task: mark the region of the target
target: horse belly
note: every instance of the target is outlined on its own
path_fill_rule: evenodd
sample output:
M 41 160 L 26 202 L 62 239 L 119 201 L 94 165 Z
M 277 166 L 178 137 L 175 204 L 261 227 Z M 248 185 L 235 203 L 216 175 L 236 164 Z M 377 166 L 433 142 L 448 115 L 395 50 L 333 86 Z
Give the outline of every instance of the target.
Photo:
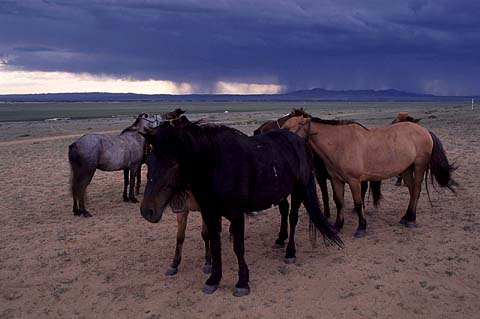
M 112 153 L 108 152 L 101 155 L 100 158 L 98 166 L 99 169 L 105 171 L 116 171 L 125 169 L 129 167 L 130 163 L 128 159 L 127 160 L 126 155 L 124 152 Z
M 364 163 L 365 168 L 362 180 L 380 180 L 390 178 L 396 176 L 406 170 L 415 160 L 415 150 L 407 145 L 400 147 L 386 147 L 382 150 L 377 152 L 370 152 L 369 155 Z

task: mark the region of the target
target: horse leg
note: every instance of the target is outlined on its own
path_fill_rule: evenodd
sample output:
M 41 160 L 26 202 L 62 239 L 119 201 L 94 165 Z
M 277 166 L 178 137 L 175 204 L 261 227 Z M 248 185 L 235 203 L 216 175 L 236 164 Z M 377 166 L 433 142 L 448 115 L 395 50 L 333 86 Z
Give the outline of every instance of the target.
M 289 207 L 289 203 L 287 198 L 283 198 L 279 204 L 279 209 L 281 217 L 281 222 L 280 229 L 277 240 L 275 242 L 274 247 L 277 248 L 283 247 L 285 245 L 284 241 L 288 238 L 288 223 Z
M 77 185 L 78 189 L 77 193 L 78 195 L 78 202 L 79 206 L 78 215 L 82 215 L 85 217 L 92 217 L 92 215 L 86 210 L 85 205 L 85 201 L 86 189 L 93 177 L 95 172 L 95 169 L 92 170 L 84 172 L 83 176 L 80 177 Z
M 355 238 L 361 238 L 365 236 L 367 224 L 363 208 L 363 204 L 361 190 L 361 182 L 357 181 L 354 181 L 349 183 L 350 188 L 352 195 L 354 203 L 354 208 L 358 215 L 358 227 L 354 235 Z
M 365 197 L 368 190 L 368 181 L 362 181 L 361 184 L 361 192 L 362 204 L 364 211 L 365 209 Z
M 72 195 L 73 197 L 73 208 L 72 210 L 74 214 L 74 216 L 77 216 L 81 214 L 79 214 L 78 201 L 76 195 Z
M 401 173 L 401 177 L 405 182 L 408 188 L 410 197 L 409 206 L 410 208 L 410 202 L 411 202 L 414 195 L 415 182 L 414 175 L 414 170 L 413 165 L 408 168 L 408 169 Z M 401 224 L 408 227 L 408 223 L 406 218 L 409 217 L 407 213 L 404 213 L 406 214 L 401 218 L 400 223 Z M 407 212 L 410 210 L 407 207 Z
M 409 186 L 410 198 L 409 204 L 407 210 L 405 214 L 401 219 L 400 223 L 407 227 L 412 228 L 416 228 L 416 208 L 420 194 L 423 180 L 423 176 L 426 169 L 427 165 L 422 163 L 421 165 L 415 165 L 413 175 L 411 179 L 407 181 L 409 177 L 407 173 L 404 179 Z
M 138 203 L 138 201 L 135 197 L 134 193 L 135 181 L 135 177 L 139 168 L 139 164 L 136 165 L 131 167 L 130 168 L 130 173 L 129 190 L 129 194 L 128 198 L 130 202 L 134 203 Z
M 129 184 L 129 169 L 127 168 L 123 170 L 124 174 L 124 185 L 123 196 L 123 200 L 126 202 L 130 201 L 129 200 L 127 193 L 127 189 Z
M 185 235 L 187 223 L 188 216 L 189 210 L 184 211 L 176 214 L 177 220 L 177 232 L 176 245 L 175 254 L 172 262 L 164 275 L 171 276 L 175 275 L 178 271 L 178 266 L 180 265 L 182 257 L 183 244 L 185 239 Z
M 244 257 L 245 253 L 244 242 L 245 220 L 244 214 L 240 212 L 231 222 L 233 233 L 234 241 L 233 245 L 234 251 L 237 257 L 239 270 L 238 271 L 238 276 L 239 278 L 237 283 L 235 286 L 234 296 L 239 297 L 245 296 L 250 293 L 249 280 L 249 271 Z
M 201 235 L 204 241 L 205 247 L 205 264 L 203 270 L 204 274 L 210 274 L 212 270 L 212 257 L 210 248 L 210 244 L 208 235 L 208 231 L 205 223 L 202 218 L 202 228 Z
M 72 165 L 71 186 L 71 192 L 73 200 L 73 206 L 72 210 L 74 214 L 74 216 L 77 216 L 81 214 L 79 214 L 78 199 L 78 187 L 79 179 L 78 172 L 79 168 Z
M 212 271 L 210 277 L 208 278 L 202 291 L 207 294 L 211 294 L 217 289 L 219 284 L 222 277 L 221 245 L 221 240 L 220 236 L 221 230 L 221 216 L 212 214 L 212 212 L 206 212 L 202 211 L 202 216 L 205 222 L 207 227 L 208 235 L 210 242 L 210 248 L 212 256 Z
M 318 155 L 314 154 L 313 157 L 313 163 L 315 176 L 321 190 L 323 205 L 324 209 L 324 213 L 327 218 L 330 218 L 331 215 L 329 207 L 329 197 L 327 184 L 327 180 L 331 178 L 327 171 L 324 162 Z
M 137 195 L 137 197 L 140 193 L 141 181 L 141 165 L 142 167 L 141 163 L 137 171 L 136 178 L 135 191 L 135 195 Z
M 329 197 L 327 183 L 327 179 L 325 178 L 317 178 L 319 185 L 321 191 L 323 204 L 324 208 L 324 213 L 327 218 L 330 218 L 331 216 L 330 210 L 329 207 Z
M 400 175 L 396 177 L 398 178 L 397 179 L 395 183 L 395 186 L 402 186 L 402 176 Z
M 298 193 L 298 191 L 293 191 L 291 198 L 291 208 L 289 217 L 290 227 L 290 233 L 289 240 L 286 251 L 285 259 L 285 263 L 292 264 L 296 262 L 296 256 L 295 233 L 296 227 L 298 220 L 298 213 L 302 198 L 301 194 Z
M 336 205 L 337 213 L 336 219 L 335 223 L 333 227 L 338 231 L 339 231 L 343 228 L 344 222 L 343 210 L 344 198 L 344 194 L 345 184 L 342 182 L 336 180 L 332 180 L 333 193 L 334 197 L 334 201 Z

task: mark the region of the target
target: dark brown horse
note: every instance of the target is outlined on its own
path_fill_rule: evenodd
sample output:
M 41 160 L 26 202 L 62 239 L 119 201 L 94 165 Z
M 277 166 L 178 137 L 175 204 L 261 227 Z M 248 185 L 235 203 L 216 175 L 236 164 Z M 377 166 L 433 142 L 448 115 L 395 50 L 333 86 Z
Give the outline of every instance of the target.
M 212 272 L 204 287 L 203 291 L 208 294 L 212 293 L 218 288 L 222 275 L 221 246 L 220 236 L 222 216 L 230 220 L 233 229 L 234 249 L 239 266 L 238 277 L 234 296 L 244 296 L 249 294 L 249 270 L 245 260 L 244 235 L 244 212 L 257 211 L 269 208 L 291 194 L 295 209 L 294 217 L 298 218 L 298 207 L 303 202 L 311 221 L 324 237 L 328 241 L 341 245 L 341 241 L 321 211 L 317 197 L 311 163 L 311 152 L 302 139 L 286 130 L 280 130 L 257 136 L 249 137 L 237 130 L 224 126 L 198 125 L 181 116 L 181 125 L 177 126 L 164 122 L 151 134 L 144 135 L 154 147 L 147 160 L 148 170 L 148 179 L 140 211 L 143 217 L 150 222 L 155 223 L 160 221 L 165 208 L 171 201 L 174 194 L 180 189 L 190 188 L 199 206 L 208 231 L 212 256 Z M 296 222 L 291 224 L 291 233 L 285 259 L 295 259 L 296 250 L 294 237 Z
M 399 123 L 379 128 L 369 129 L 354 121 L 327 120 L 311 117 L 298 116 L 287 120 L 283 126 L 308 140 L 314 151 L 323 159 L 328 172 L 332 178 L 334 189 L 334 199 L 337 206 L 336 228 L 342 228 L 344 220 L 342 213 L 345 182 L 349 185 L 359 220 L 359 224 L 354 237 L 364 237 L 367 225 L 364 213 L 361 195 L 361 182 L 373 180 L 378 181 L 401 174 L 409 187 L 410 199 L 407 211 L 400 222 L 408 227 L 415 227 L 417 203 L 420 195 L 422 183 L 424 176 L 429 170 L 440 186 L 452 189 L 456 184 L 451 177 L 454 167 L 449 163 L 441 142 L 435 134 L 416 124 L 409 122 Z
M 161 114 L 156 114 L 151 116 L 150 124 L 150 128 L 158 127 L 162 121 L 175 119 L 185 113 L 185 110 L 181 109 L 182 108 L 178 108 L 173 111 Z M 141 165 L 145 164 L 146 156 L 151 152 L 151 146 L 146 142 L 144 149 L 144 155 L 141 163 L 136 175 L 135 182 L 136 180 L 135 187 L 135 195 L 140 195 L 141 179 Z M 129 183 L 129 177 L 130 171 L 128 167 L 124 171 L 124 200 L 128 202 L 128 198 L 126 194 L 126 187 Z
M 189 212 L 192 211 L 199 212 L 200 209 L 191 192 L 187 189 L 176 193 L 170 203 L 170 207 L 176 215 L 177 223 L 176 246 L 173 260 L 164 275 L 172 276 L 178 273 L 178 268 L 182 259 L 182 254 Z M 202 229 L 201 234 L 205 244 L 205 264 L 203 270 L 207 274 L 211 272 L 211 256 L 207 230 L 205 224 L 202 219 Z M 158 123 L 155 127 L 159 125 L 164 121 L 172 121 L 179 118 L 186 111 L 178 108 L 173 111 L 156 116 Z M 141 167 L 138 171 L 136 179 L 136 193 L 138 196 L 141 182 Z M 150 144 L 146 142 L 142 164 L 146 163 L 146 158 L 152 149 Z M 128 168 L 125 171 L 125 178 L 128 184 Z
M 176 247 L 173 260 L 166 272 L 165 275 L 170 276 L 177 274 L 179 265 L 180 265 L 182 257 L 183 245 L 185 239 L 185 235 L 189 211 L 200 212 L 200 208 L 190 190 L 186 190 L 175 193 L 169 205 L 173 212 L 176 213 L 177 223 Z M 205 245 L 205 262 L 203 272 L 207 274 L 211 273 L 212 261 L 208 233 L 205 223 L 202 218 L 202 228 L 201 235 Z

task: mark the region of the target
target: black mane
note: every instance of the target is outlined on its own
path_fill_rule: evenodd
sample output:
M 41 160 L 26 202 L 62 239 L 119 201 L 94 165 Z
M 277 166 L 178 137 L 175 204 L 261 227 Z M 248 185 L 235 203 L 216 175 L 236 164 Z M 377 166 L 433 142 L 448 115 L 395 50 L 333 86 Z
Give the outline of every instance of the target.
M 336 126 L 345 125 L 355 124 L 360 126 L 365 129 L 368 130 L 368 128 L 358 122 L 351 120 L 333 120 L 323 119 L 316 117 L 311 116 L 311 115 L 303 110 L 303 108 L 299 108 L 301 109 L 294 109 L 292 110 L 293 116 L 301 116 L 305 118 L 310 118 L 312 122 L 317 123 Z
M 323 119 L 315 117 L 312 117 L 311 120 L 312 122 L 317 123 L 337 126 L 354 124 L 358 125 L 367 130 L 369 130 L 368 128 L 358 122 L 351 120 L 331 120 Z

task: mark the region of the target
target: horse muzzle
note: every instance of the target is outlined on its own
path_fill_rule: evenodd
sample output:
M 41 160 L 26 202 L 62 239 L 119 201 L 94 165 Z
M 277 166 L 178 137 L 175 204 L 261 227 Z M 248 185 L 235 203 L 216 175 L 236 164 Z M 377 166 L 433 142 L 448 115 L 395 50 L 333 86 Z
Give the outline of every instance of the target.
M 156 210 L 151 208 L 147 208 L 141 207 L 140 209 L 142 217 L 148 221 L 152 223 L 158 223 L 161 219 L 163 214 L 163 210 L 160 211 L 160 212 Z

